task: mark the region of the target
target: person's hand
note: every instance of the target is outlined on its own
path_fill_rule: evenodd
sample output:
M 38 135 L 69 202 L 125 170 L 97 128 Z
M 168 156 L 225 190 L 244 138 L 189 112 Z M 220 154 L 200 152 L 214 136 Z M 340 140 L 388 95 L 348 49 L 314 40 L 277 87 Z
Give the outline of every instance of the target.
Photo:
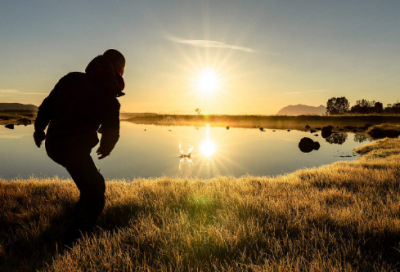
M 102 147 L 101 145 L 97 150 L 96 152 L 99 156 L 98 158 L 99 160 L 104 158 L 110 155 L 110 152 L 106 152 Z
M 46 135 L 44 131 L 43 131 L 35 131 L 33 135 L 35 143 L 39 149 L 41 145 L 43 141 L 44 139 L 45 141 Z

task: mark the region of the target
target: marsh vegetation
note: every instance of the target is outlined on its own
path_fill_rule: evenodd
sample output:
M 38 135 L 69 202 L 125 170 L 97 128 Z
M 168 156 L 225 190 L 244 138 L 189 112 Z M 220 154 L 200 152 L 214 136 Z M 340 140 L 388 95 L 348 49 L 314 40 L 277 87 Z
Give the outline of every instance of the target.
M 367 124 L 376 125 L 386 123 L 400 123 L 400 115 L 385 115 L 381 114 L 373 115 L 353 114 L 333 115 L 329 116 L 315 115 L 288 116 L 266 115 L 167 115 L 151 113 L 142 113 L 138 114 L 130 113 L 124 113 L 120 115 L 122 120 L 139 124 L 150 124 L 168 126 L 197 126 L 199 127 L 208 125 L 218 127 L 264 128 L 273 129 L 291 129 L 304 130 L 307 125 L 313 128 L 321 128 L 330 125 L 334 127 L 334 131 L 340 129 L 352 131 L 356 128 L 360 131 L 364 131 L 363 127 Z M 351 129 L 345 129 L 346 126 L 354 128 Z
M 32 122 L 35 120 L 37 113 L 36 111 L 16 111 L 9 110 L 5 111 L 0 111 L 0 125 L 15 124 L 24 123 L 18 120 L 24 119 L 23 120 L 27 119 L 31 121 Z

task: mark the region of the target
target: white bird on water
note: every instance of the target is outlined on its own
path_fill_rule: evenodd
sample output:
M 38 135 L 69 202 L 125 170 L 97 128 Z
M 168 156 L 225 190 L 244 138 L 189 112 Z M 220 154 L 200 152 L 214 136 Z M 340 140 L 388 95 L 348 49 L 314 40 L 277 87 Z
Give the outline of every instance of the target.
M 188 152 L 187 154 L 184 154 L 184 152 L 182 148 L 181 143 L 179 143 L 179 147 L 181 155 L 180 157 L 191 157 L 191 153 L 193 149 L 193 148 L 194 147 L 190 146 L 189 145 Z

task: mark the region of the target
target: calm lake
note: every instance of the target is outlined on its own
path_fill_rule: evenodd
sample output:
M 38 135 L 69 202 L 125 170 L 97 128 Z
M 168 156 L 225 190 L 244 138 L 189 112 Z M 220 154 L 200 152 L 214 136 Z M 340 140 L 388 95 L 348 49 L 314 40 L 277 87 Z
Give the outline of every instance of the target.
M 271 176 L 283 174 L 307 167 L 316 167 L 338 161 L 354 160 L 358 157 L 352 152 L 352 148 L 368 143 L 368 139 L 362 135 L 351 133 L 334 135 L 324 140 L 317 131 L 318 136 L 305 131 L 267 130 L 263 132 L 257 129 L 206 127 L 173 127 L 149 125 L 139 125 L 127 122 L 121 122 L 121 138 L 111 156 L 99 161 L 95 153 L 97 147 L 93 148 L 92 155 L 102 174 L 109 179 L 128 179 L 166 176 L 173 177 L 189 177 L 210 178 L 220 175 L 228 175 L 238 177 L 248 174 L 258 176 Z M 26 178 L 33 175 L 39 177 L 52 177 L 56 175 L 60 177 L 69 178 L 67 171 L 47 157 L 44 145 L 39 150 L 32 141 L 33 125 L 28 126 L 16 126 L 14 130 L 7 129 L 3 126 L 0 127 L 0 177 L 7 179 L 22 177 Z M 302 153 L 298 147 L 299 141 L 304 137 L 308 137 L 320 143 L 320 148 L 309 153 Z M 180 158 L 180 145 L 184 153 L 188 152 L 189 148 L 193 148 L 190 158 Z

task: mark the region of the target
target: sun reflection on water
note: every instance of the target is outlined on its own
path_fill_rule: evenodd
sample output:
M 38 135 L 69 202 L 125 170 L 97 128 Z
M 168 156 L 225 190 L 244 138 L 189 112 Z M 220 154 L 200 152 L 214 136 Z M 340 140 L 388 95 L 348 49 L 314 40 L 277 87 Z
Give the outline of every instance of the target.
M 215 154 L 216 148 L 215 142 L 210 139 L 210 128 L 208 123 L 206 126 L 205 136 L 206 136 L 204 141 L 200 144 L 200 150 L 203 155 L 208 158 L 209 157 Z
M 204 156 L 209 157 L 213 155 L 215 153 L 216 147 L 215 143 L 208 139 L 207 139 L 201 144 L 200 149 Z
M 220 167 L 224 168 L 224 161 L 226 160 L 226 156 L 223 151 L 226 147 L 220 138 L 220 134 L 216 133 L 208 123 L 206 126 L 202 128 L 202 133 L 193 139 L 181 139 L 179 145 L 180 152 L 179 173 L 180 176 L 192 176 L 190 175 L 198 176 L 202 175 L 211 176 L 217 173 L 217 168 Z

